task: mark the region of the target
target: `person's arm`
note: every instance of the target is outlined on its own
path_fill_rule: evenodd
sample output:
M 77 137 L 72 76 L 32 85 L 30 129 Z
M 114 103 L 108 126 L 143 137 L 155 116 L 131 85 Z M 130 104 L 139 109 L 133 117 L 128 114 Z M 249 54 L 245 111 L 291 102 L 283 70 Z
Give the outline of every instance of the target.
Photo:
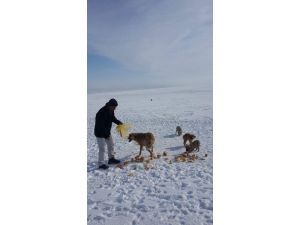
M 113 122 L 118 125 L 124 124 L 116 118 L 114 114 L 113 116 Z

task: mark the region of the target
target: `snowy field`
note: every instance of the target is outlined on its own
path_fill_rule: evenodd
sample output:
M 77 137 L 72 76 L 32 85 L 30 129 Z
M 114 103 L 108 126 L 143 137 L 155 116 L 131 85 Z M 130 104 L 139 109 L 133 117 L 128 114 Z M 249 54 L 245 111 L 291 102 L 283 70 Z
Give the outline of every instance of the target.
M 163 88 L 159 89 L 153 89 L 106 93 L 88 94 L 88 129 L 87 133 L 88 157 L 87 174 L 88 182 L 87 205 L 88 225 L 98 224 L 113 225 L 117 224 L 126 225 L 162 225 L 166 224 L 175 225 L 179 224 L 192 225 L 205 225 L 213 223 L 213 138 L 212 97 L 212 91 L 203 91 L 192 88 Z M 130 163 L 121 169 L 111 165 L 107 171 L 97 170 L 98 147 L 93 133 L 95 114 L 110 98 L 116 98 L 119 104 L 115 112 L 116 117 L 124 123 L 132 125 L 129 132 L 152 132 L 156 139 L 154 149 L 157 155 L 166 151 L 167 156 L 150 161 L 151 168 L 146 170 L 143 163 Z M 195 134 L 201 143 L 200 151 L 195 154 L 200 157 L 192 162 L 177 162 L 174 157 L 185 151 L 182 136 L 175 136 L 175 130 L 178 125 L 182 127 L 183 133 L 188 132 Z M 139 154 L 139 146 L 134 143 L 130 143 L 118 135 L 113 124 L 112 133 L 115 145 L 116 158 L 127 161 Z M 143 150 L 142 155 L 148 160 L 149 152 Z M 209 154 L 203 161 L 204 154 Z

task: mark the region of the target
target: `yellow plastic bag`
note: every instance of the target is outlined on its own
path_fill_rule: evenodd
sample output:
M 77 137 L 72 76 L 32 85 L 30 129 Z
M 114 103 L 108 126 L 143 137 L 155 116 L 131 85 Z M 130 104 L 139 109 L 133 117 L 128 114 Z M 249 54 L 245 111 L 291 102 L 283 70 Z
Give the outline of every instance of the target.
M 128 130 L 130 127 L 130 125 L 128 124 L 120 124 L 122 125 L 117 125 L 116 129 L 118 133 L 119 133 L 121 137 L 126 138 L 128 137 Z

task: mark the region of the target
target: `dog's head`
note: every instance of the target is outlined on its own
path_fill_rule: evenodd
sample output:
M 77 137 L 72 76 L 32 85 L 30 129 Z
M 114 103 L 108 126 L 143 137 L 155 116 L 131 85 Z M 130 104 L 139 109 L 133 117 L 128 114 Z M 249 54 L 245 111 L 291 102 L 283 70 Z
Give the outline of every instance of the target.
M 188 133 L 187 133 L 183 135 L 183 139 L 187 139 L 185 140 L 191 139 L 191 140 L 195 138 L 196 136 L 192 134 Z
M 196 138 L 196 136 L 192 134 L 190 134 L 190 138 L 192 139 Z
M 199 146 L 200 145 L 200 141 L 198 140 L 194 140 L 193 143 L 194 145 L 198 145 Z
M 134 136 L 131 132 L 128 137 L 128 141 L 131 142 L 134 138 Z

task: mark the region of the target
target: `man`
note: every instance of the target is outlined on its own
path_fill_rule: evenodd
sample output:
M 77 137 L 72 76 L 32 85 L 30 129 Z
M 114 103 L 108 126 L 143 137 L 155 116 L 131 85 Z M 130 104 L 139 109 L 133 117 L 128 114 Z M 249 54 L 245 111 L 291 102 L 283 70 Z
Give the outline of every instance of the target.
M 117 119 L 116 118 L 114 114 L 115 109 L 118 105 L 117 101 L 115 99 L 111 99 L 106 103 L 104 107 L 103 107 L 97 112 L 96 116 L 94 132 L 95 136 L 96 136 L 99 149 L 98 162 L 99 160 L 99 169 L 107 169 L 110 167 L 109 166 L 105 164 L 104 160 L 105 144 L 107 145 L 108 153 L 108 164 L 116 164 L 120 163 L 120 161 L 114 158 L 114 145 L 113 140 L 111 136 L 111 132 L 112 122 L 116 124 L 122 124 L 122 122 Z

